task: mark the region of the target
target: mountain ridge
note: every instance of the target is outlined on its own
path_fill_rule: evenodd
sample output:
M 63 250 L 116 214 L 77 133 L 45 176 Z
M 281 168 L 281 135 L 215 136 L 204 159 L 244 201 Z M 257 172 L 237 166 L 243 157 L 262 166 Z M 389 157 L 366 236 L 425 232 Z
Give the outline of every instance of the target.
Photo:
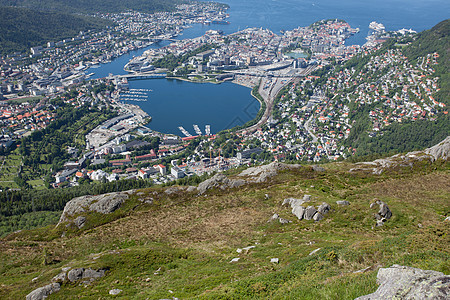
M 225 298 L 241 299 L 294 297 L 305 299 L 351 299 L 374 292 L 377 288 L 375 277 L 379 267 L 398 264 L 450 273 L 448 241 L 448 225 L 444 218 L 450 214 L 448 203 L 448 154 L 450 137 L 434 148 L 398 157 L 378 175 L 369 170 L 349 171 L 356 165 L 344 162 L 326 164 L 321 167 L 284 165 L 276 163 L 243 171 L 236 171 L 226 176 L 230 180 L 245 180 L 246 184 L 222 189 L 220 185 L 231 183 L 223 178 L 200 192 L 197 188 L 179 186 L 133 190 L 119 208 L 108 214 L 92 211 L 84 215 L 78 212 L 57 227 L 18 232 L 5 237 L 0 244 L 1 258 L 6 264 L 0 270 L 3 279 L 0 291 L 9 298 L 22 297 L 37 288 L 45 286 L 63 270 L 90 270 L 89 274 L 104 272 L 104 276 L 90 280 L 88 276 L 81 285 L 56 278 L 60 290 L 49 296 L 64 299 L 76 295 L 89 298 L 106 297 L 111 290 L 124 297 L 160 299 L 169 297 L 210 299 Z M 282 204 L 290 199 L 303 199 L 304 206 L 317 207 L 326 202 L 331 208 L 321 221 L 299 219 Z M 370 205 L 376 198 L 389 206 L 392 216 L 379 228 Z M 70 221 L 85 216 L 84 225 L 79 228 Z M 285 223 L 271 221 L 273 213 L 290 222 Z M 271 174 L 264 180 L 258 180 L 263 173 Z M 104 206 L 94 199 L 91 203 Z M 83 211 L 90 211 L 87 205 Z M 347 201 L 348 205 L 337 201 Z

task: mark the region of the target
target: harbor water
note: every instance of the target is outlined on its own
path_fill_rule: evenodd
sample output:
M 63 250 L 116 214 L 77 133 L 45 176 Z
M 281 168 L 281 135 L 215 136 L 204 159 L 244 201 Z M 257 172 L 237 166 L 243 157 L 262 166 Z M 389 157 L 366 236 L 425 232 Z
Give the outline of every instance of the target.
M 267 28 L 279 34 L 281 30 L 289 30 L 301 26 L 307 26 L 321 19 L 344 19 L 354 28 L 360 28 L 360 32 L 346 41 L 346 45 L 357 44 L 362 45 L 370 30 L 368 26 L 373 21 L 383 23 L 388 31 L 409 28 L 419 32 L 430 28 L 447 17 L 450 10 L 450 1 L 436 0 L 388 0 L 370 1 L 348 0 L 339 1 L 331 0 L 223 0 L 219 2 L 230 5 L 228 20 L 231 24 L 213 24 L 209 25 L 197 24 L 185 30 L 177 39 L 192 38 L 203 35 L 209 29 L 222 30 L 226 35 L 249 27 L 260 27 Z M 212 133 L 245 123 L 255 117 L 260 105 L 250 94 L 250 89 L 228 83 L 218 85 L 190 83 L 176 80 L 156 79 L 130 81 L 130 88 L 152 89 L 146 102 L 131 102 L 138 105 L 154 119 L 148 126 L 152 129 L 166 133 L 172 133 L 183 136 L 178 127 L 182 126 L 192 134 L 196 134 L 192 125 L 197 124 L 204 133 L 205 124 L 210 124 Z M 105 77 L 109 74 L 125 74 L 123 67 L 132 57 L 141 55 L 146 49 L 162 47 L 170 43 L 166 41 L 145 48 L 130 52 L 108 63 L 87 70 L 85 74 L 94 73 L 93 78 Z

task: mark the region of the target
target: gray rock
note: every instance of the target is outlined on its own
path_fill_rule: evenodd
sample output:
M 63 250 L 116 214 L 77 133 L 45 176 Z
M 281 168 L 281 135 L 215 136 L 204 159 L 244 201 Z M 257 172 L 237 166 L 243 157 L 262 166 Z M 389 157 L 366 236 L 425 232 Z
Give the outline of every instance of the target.
M 109 294 L 112 295 L 117 295 L 123 291 L 119 289 L 113 289 L 109 291 Z
M 95 279 L 96 278 L 100 278 L 104 276 L 105 274 L 105 270 L 101 269 L 97 271 L 90 268 L 86 269 L 85 269 L 83 273 L 82 278 L 91 278 Z
M 432 147 L 426 149 L 424 152 L 432 156 L 434 160 L 440 159 L 447 160 L 450 156 L 450 136 L 448 136 L 448 137 L 438 144 Z
M 187 188 L 187 192 L 193 192 L 198 188 L 194 186 L 190 186 Z
M 67 279 L 67 275 L 64 271 L 60 273 L 52 278 L 52 282 L 63 282 Z
M 63 212 L 59 221 L 58 226 L 62 223 L 66 222 L 70 220 L 72 216 L 79 215 L 90 211 L 104 214 L 108 214 L 113 212 L 119 208 L 123 202 L 129 198 L 129 194 L 135 190 L 130 191 L 121 192 L 92 196 L 90 195 L 78 197 L 71 200 L 66 204 Z
M 312 206 L 308 206 L 305 210 L 303 217 L 303 218 L 307 220 L 311 220 L 316 213 L 318 211 Z
M 385 203 L 380 201 L 380 208 L 378 214 L 384 218 L 386 219 L 390 219 L 392 217 L 392 213 L 388 207 Z
M 336 204 L 341 205 L 350 205 L 350 202 L 348 201 L 344 201 L 340 200 L 342 201 L 336 201 Z
M 83 276 L 84 269 L 82 268 L 71 269 L 67 274 L 67 279 L 72 282 L 74 282 L 84 277 Z
M 278 219 L 281 224 L 287 224 L 292 222 L 288 220 L 280 217 L 279 219 Z
M 317 212 L 313 217 L 313 220 L 317 222 L 323 219 L 324 217 L 321 213 Z
M 316 165 L 313 165 L 312 167 L 314 171 L 319 172 L 324 172 L 325 170 L 324 168 Z
M 305 208 L 301 206 L 296 206 L 292 209 L 292 212 L 299 220 L 303 219 L 305 211 Z
M 318 212 L 323 215 L 327 214 L 331 209 L 331 207 L 327 202 L 326 204 L 325 202 L 321 204 L 318 208 Z
M 74 223 L 79 229 L 83 227 L 84 226 L 86 221 L 86 217 L 82 216 L 78 216 L 74 221 Z
M 266 193 L 264 197 L 266 201 L 267 200 L 270 199 L 270 196 L 267 194 Z
M 53 283 L 37 289 L 33 291 L 26 296 L 26 300 L 39 300 L 44 299 L 51 294 L 59 291 L 60 289 L 60 284 L 58 283 Z
M 306 194 L 304 195 L 302 200 L 305 202 L 307 202 L 311 200 L 311 195 L 308 195 Z
M 231 188 L 236 188 L 246 184 L 246 181 L 241 179 L 235 180 L 229 179 L 223 174 L 217 174 L 212 177 L 200 183 L 197 188 L 200 194 L 204 193 L 209 189 L 215 188 L 219 188 L 223 190 Z
M 277 175 L 279 171 L 283 170 L 299 168 L 302 166 L 300 165 L 293 165 L 285 164 L 277 162 L 272 162 L 271 164 L 254 167 L 249 168 L 241 172 L 239 175 L 240 176 L 250 177 L 248 181 L 259 183 L 264 182 L 272 177 Z
M 400 299 L 437 299 L 449 299 L 450 293 L 450 276 L 447 276 L 440 272 L 429 270 L 423 270 L 406 266 L 394 265 L 392 267 L 379 269 L 377 277 L 377 281 L 380 285 L 376 292 L 371 294 L 359 297 L 355 300 Z
M 271 218 L 270 216 L 270 220 L 269 218 L 268 222 L 272 222 L 278 220 L 279 219 L 279 215 L 275 213 Z

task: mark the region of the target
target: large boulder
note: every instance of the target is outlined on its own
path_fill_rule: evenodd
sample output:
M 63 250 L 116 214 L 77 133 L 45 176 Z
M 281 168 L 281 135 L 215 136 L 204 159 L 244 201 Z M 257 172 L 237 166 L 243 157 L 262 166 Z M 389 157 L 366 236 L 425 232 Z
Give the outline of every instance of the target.
M 36 289 L 30 293 L 26 296 L 26 300 L 41 300 L 46 298 L 51 294 L 60 290 L 60 284 L 58 283 L 52 283 L 42 287 Z
M 129 198 L 129 194 L 134 191 L 127 191 L 125 192 L 118 192 L 92 196 L 89 195 L 78 197 L 71 200 L 66 204 L 63 212 L 57 226 L 72 219 L 73 216 L 78 215 L 89 212 L 96 212 L 104 214 L 108 214 L 113 212 L 119 208 L 122 204 L 125 201 Z M 78 218 L 76 221 L 76 224 L 79 228 L 83 226 L 86 220 L 82 218 Z
M 238 176 L 245 177 L 251 177 L 247 181 L 259 183 L 264 182 L 279 173 L 279 171 L 284 170 L 300 168 L 302 166 L 298 164 L 290 165 L 277 162 L 272 162 L 272 163 L 265 165 L 254 167 L 249 168 L 241 172 Z
M 408 299 L 440 299 L 449 299 L 450 295 L 450 276 L 447 276 L 440 272 L 429 270 L 424 270 L 406 266 L 394 265 L 389 268 L 381 268 L 378 272 L 377 281 L 380 285 L 376 292 L 368 295 L 362 296 L 356 299 L 357 300 Z
M 375 160 L 372 162 L 363 162 L 355 164 L 358 167 L 350 169 L 350 172 L 356 171 L 360 171 L 371 172 L 378 175 L 382 173 L 389 168 L 398 166 L 403 167 L 412 167 L 414 163 L 419 162 L 424 160 L 428 160 L 432 162 L 439 159 L 448 160 L 450 156 L 450 136 L 449 136 L 441 142 L 436 145 L 426 149 L 422 151 L 416 151 L 410 152 L 404 155 L 400 154 L 385 158 Z
M 246 184 L 246 181 L 241 179 L 236 180 L 230 179 L 225 175 L 223 174 L 217 174 L 212 177 L 200 183 L 197 188 L 198 192 L 201 194 L 205 193 L 208 189 L 217 188 L 219 188 L 223 190 L 232 188 L 236 188 Z
M 319 213 L 323 215 L 327 214 L 331 209 L 331 206 L 327 203 L 326 202 L 322 203 L 317 209 Z
M 431 155 L 434 159 L 435 160 L 440 159 L 447 160 L 450 156 L 450 136 L 448 136 L 448 137 L 438 144 L 432 147 L 428 148 L 424 151 L 427 154 Z
M 292 214 L 293 214 L 300 220 L 304 217 L 305 209 L 305 208 L 299 205 L 300 206 L 295 206 L 292 210 Z
M 306 220 L 311 220 L 313 217 L 317 212 L 316 208 L 313 207 L 315 206 L 308 206 L 305 210 L 303 217 Z

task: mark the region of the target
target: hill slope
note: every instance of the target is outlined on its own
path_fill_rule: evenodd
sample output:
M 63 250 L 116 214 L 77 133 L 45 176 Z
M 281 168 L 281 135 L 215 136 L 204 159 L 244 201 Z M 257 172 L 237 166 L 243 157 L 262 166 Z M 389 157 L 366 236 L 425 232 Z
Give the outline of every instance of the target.
M 308 166 L 273 164 L 223 176 L 218 175 L 196 187 L 150 188 L 110 197 L 77 199 L 83 206 L 68 206 L 59 226 L 12 234 L 0 242 L 1 267 L 0 292 L 12 300 L 23 297 L 34 289 L 46 285 L 65 268 L 71 268 L 73 282 L 60 276 L 54 279 L 61 289 L 49 298 L 68 299 L 74 296 L 93 298 L 107 297 L 112 290 L 127 298 L 150 298 L 251 299 L 260 298 L 285 299 L 351 299 L 376 291 L 376 271 L 379 267 L 398 264 L 450 273 L 449 225 L 444 216 L 450 215 L 448 183 L 450 179 L 448 159 L 450 139 L 445 144 L 427 151 L 394 157 L 389 160 L 360 164 L 338 163 L 328 164 L 321 168 Z M 308 201 L 303 205 L 317 207 L 325 201 L 332 207 L 321 221 L 299 220 L 283 203 L 289 197 Z M 376 227 L 375 210 L 370 208 L 375 199 L 386 203 L 393 215 L 380 227 Z M 104 276 L 93 280 L 79 279 L 88 273 L 93 276 L 104 272 Z M 291 223 L 284 224 L 270 217 L 275 213 Z M 348 201 L 350 205 L 338 205 L 335 201 Z
M 40 46 L 49 41 L 56 41 L 75 36 L 81 31 L 85 31 L 89 29 L 98 29 L 112 24 L 99 18 L 84 17 L 54 12 L 40 12 L 22 8 L 8 7 L 0 7 L 0 54 L 5 54 L 15 52 L 23 52 L 34 46 Z
M 0 0 L 0 5 L 5 6 L 11 6 L 24 7 L 36 10 L 54 11 L 70 13 L 86 13 L 109 12 L 121 12 L 127 10 L 133 10 L 150 13 L 153 12 L 173 9 L 176 3 L 182 3 L 178 0 L 129 0 L 125 1 L 111 0 L 74 0 L 70 1 L 62 0 Z

